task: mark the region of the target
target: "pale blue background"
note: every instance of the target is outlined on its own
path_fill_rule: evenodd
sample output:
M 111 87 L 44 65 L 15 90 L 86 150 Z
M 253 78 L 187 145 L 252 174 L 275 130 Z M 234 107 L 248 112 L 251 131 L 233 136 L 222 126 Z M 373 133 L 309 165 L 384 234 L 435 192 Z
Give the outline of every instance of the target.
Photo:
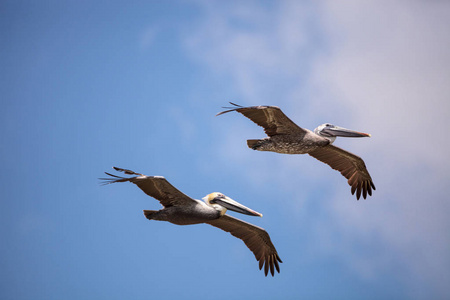
M 1 1 L 0 6 L 0 155 L 1 159 L 0 242 L 0 299 L 444 299 L 450 297 L 450 230 L 448 194 L 449 170 L 447 129 L 450 111 L 449 3 L 445 1 L 401 2 L 277 1 L 142 1 Z M 217 190 L 264 214 L 263 219 L 231 214 L 268 230 L 283 262 L 280 275 L 265 278 L 252 254 L 240 240 L 207 225 L 179 226 L 144 219 L 142 209 L 159 209 L 159 203 L 130 184 L 99 186 L 98 179 L 114 165 L 150 175 L 162 175 L 186 194 L 198 199 Z M 341 175 L 308 156 L 292 156 L 255 152 L 246 147 L 245 139 L 264 137 L 263 130 L 237 113 L 214 117 L 229 100 L 243 105 L 278 104 L 299 125 L 312 129 L 325 121 L 373 134 L 371 139 L 339 140 L 335 143 L 363 157 L 378 189 L 371 198 L 357 202 Z

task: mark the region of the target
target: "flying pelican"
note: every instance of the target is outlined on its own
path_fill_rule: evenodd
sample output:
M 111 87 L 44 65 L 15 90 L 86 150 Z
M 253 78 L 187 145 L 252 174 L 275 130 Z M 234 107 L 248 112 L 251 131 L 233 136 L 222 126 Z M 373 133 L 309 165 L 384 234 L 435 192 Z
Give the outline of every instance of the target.
M 217 116 L 226 113 L 234 111 L 239 112 L 263 128 L 268 137 L 261 139 L 255 139 L 247 140 L 248 147 L 254 150 L 265 151 L 269 151 L 287 154 L 308 154 L 317 159 L 327 164 L 332 168 L 339 171 L 344 177 L 348 179 L 348 183 L 351 187 L 351 194 L 356 193 L 358 201 L 362 193 L 364 200 L 368 194 L 372 196 L 372 190 L 376 189 L 363 160 L 358 156 L 332 145 L 337 136 L 346 137 L 370 137 L 370 134 L 358 132 L 340 127 L 327 123 L 318 126 L 313 132 L 307 129 L 301 128 L 292 121 L 283 113 L 279 107 L 273 106 L 256 106 L 244 107 L 230 102 L 234 107 L 223 107 L 228 109 L 217 114 Z
M 268 273 L 270 267 L 271 276 L 274 276 L 274 267 L 279 274 L 280 271 L 278 262 L 282 262 L 268 234 L 264 229 L 225 214 L 227 209 L 247 215 L 262 217 L 262 214 L 250 209 L 222 194 L 216 192 L 209 194 L 203 198 L 204 202 L 192 198 L 186 195 L 177 189 L 172 185 L 162 176 L 148 176 L 125 169 L 113 167 L 116 171 L 124 172 L 129 175 L 138 175 L 130 178 L 118 176 L 105 172 L 111 178 L 100 178 L 104 184 L 109 184 L 119 182 L 133 182 L 146 194 L 160 201 L 164 208 L 158 211 L 150 210 L 144 210 L 145 217 L 150 220 L 166 221 L 178 225 L 186 225 L 206 223 L 223 230 L 242 240 L 253 253 L 259 262 L 259 269 L 261 270 L 264 264 L 265 277 Z

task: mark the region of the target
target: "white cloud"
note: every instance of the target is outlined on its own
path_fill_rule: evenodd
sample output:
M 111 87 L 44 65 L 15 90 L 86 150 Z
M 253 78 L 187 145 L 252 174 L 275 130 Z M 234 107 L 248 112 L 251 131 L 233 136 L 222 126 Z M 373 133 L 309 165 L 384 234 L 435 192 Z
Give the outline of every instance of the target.
M 280 106 L 294 120 L 303 120 L 298 124 L 312 129 L 315 125 L 328 121 L 347 127 L 370 132 L 374 137 L 361 142 L 337 140 L 336 144 L 359 154 L 365 159 L 377 186 L 374 196 L 365 201 L 349 201 L 342 196 L 350 193 L 342 178 L 336 183 L 335 199 L 327 200 L 330 229 L 316 225 L 319 242 L 345 260 L 364 277 L 370 278 L 395 265 L 400 267 L 399 275 L 412 294 L 419 297 L 431 292 L 438 296 L 449 295 L 448 281 L 450 262 L 450 243 L 448 215 L 450 208 L 444 189 L 450 180 L 448 172 L 450 160 L 446 158 L 450 143 L 445 135 L 450 114 L 450 67 L 450 34 L 448 36 L 450 3 L 442 1 L 363 1 L 321 1 L 319 6 L 297 1 L 282 1 L 271 7 L 261 7 L 255 2 L 245 2 L 236 6 L 215 2 L 216 5 L 205 4 L 205 20 L 186 41 L 191 53 L 217 73 L 232 77 L 246 104 L 271 104 Z M 270 168 L 279 174 L 280 182 L 291 182 L 293 192 L 297 186 L 289 179 L 300 170 L 299 164 L 285 163 L 287 156 L 280 156 Z M 315 173 L 308 173 L 312 182 L 322 176 L 330 176 L 330 182 L 339 176 L 324 175 L 311 158 L 304 157 L 300 164 Z M 246 156 L 253 153 L 244 151 L 222 152 L 228 161 L 238 160 L 241 165 L 249 161 Z M 369 255 L 351 248 L 343 241 L 357 241 L 368 248 L 385 248 Z M 249 165 L 249 177 L 255 178 L 255 174 L 267 172 L 267 168 L 260 165 Z M 420 282 L 428 286 L 421 295 L 415 288 Z M 236 139 L 230 133 L 227 139 Z M 246 143 L 234 140 L 233 144 Z
M 443 190 L 450 180 L 448 172 L 450 161 L 446 158 L 450 142 L 444 137 L 447 121 L 450 117 L 449 87 L 450 71 L 450 53 L 444 50 L 450 43 L 450 37 L 447 33 L 450 23 L 448 16 L 450 4 L 442 2 L 431 3 L 427 2 L 402 3 L 394 2 L 353 3 L 340 6 L 330 0 L 324 6 L 323 20 L 330 36 L 338 36 L 339 40 L 334 41 L 332 55 L 324 57 L 314 76 L 314 84 L 328 87 L 326 101 L 336 101 L 352 112 L 353 123 L 370 129 L 374 137 L 369 148 L 354 148 L 378 163 L 371 168 L 378 189 L 373 200 L 381 203 L 369 211 L 362 212 L 350 203 L 336 203 L 333 209 L 339 213 L 339 220 L 345 219 L 342 230 L 352 230 L 355 235 L 363 238 L 368 232 L 375 231 L 395 252 L 383 258 L 385 264 L 403 261 L 409 271 L 422 276 L 442 295 L 449 292 L 445 277 L 450 263 L 450 237 L 445 233 L 450 227 L 447 216 L 450 207 Z
M 450 116 L 450 103 L 447 99 L 450 94 L 449 72 L 450 53 L 444 49 L 450 44 L 450 37 L 447 33 L 449 22 L 447 17 L 450 5 L 443 2 L 439 5 L 427 3 L 396 4 L 392 2 L 366 4 L 361 6 L 356 2 L 352 5 L 337 6 L 335 2 L 330 1 L 325 7 L 323 19 L 330 36 L 338 36 L 342 39 L 335 42 L 332 56 L 323 57 L 322 62 L 315 75 L 315 83 L 321 86 L 327 85 L 329 96 L 344 104 L 353 111 L 357 122 L 380 132 L 392 132 L 389 136 L 378 136 L 377 140 L 385 138 L 384 142 L 394 145 L 400 144 L 410 151 L 392 151 L 396 159 L 410 163 L 414 161 L 433 163 L 437 166 L 442 164 L 442 160 L 450 143 L 449 139 L 443 139 L 441 129 Z M 436 151 L 434 155 L 429 155 L 430 146 Z M 443 162 L 449 167 L 450 159 Z

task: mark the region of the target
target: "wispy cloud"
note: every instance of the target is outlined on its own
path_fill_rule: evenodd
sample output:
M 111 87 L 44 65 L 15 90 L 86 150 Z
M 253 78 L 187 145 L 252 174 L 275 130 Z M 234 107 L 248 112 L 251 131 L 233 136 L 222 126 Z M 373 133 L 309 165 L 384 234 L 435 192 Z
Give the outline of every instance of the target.
M 205 19 L 192 34 L 187 37 L 187 44 L 193 56 L 209 65 L 211 69 L 220 74 L 231 75 L 242 96 L 251 101 L 269 101 L 271 91 L 279 93 L 280 87 L 289 87 L 293 83 L 289 80 L 298 80 L 310 64 L 310 59 L 317 42 L 314 36 L 314 31 L 308 30 L 316 25 L 314 19 L 310 16 L 315 6 L 306 3 L 296 4 L 281 3 L 272 7 L 262 7 L 258 3 L 224 2 L 217 1 L 212 4 L 208 1 L 204 6 Z M 269 81 L 271 85 L 263 84 Z
M 158 30 L 156 26 L 149 26 L 140 34 L 139 39 L 139 43 L 140 49 L 144 51 L 149 49 L 153 44 L 157 36 L 159 30 Z
M 379 257 L 387 264 L 401 261 L 409 272 L 420 274 L 440 293 L 449 293 L 445 278 L 450 264 L 450 237 L 444 234 L 450 227 L 447 216 L 450 207 L 443 190 L 450 178 L 448 171 L 450 163 L 445 154 L 450 144 L 443 136 L 445 125 L 450 116 L 450 103 L 448 103 L 450 71 L 447 67 L 450 63 L 450 54 L 443 50 L 450 42 L 450 38 L 446 32 L 450 22 L 446 16 L 450 10 L 450 5 L 443 2 L 429 3 L 423 2 L 407 3 L 370 3 L 339 6 L 331 1 L 324 5 L 322 19 L 329 36 L 335 37 L 331 55 L 323 58 L 313 79 L 316 85 L 327 86 L 326 97 L 329 101 L 336 101 L 352 112 L 353 123 L 371 130 L 374 137 L 369 148 L 356 148 L 365 157 L 378 163 L 371 168 L 378 187 L 376 201 L 381 203 L 367 211 L 362 212 L 350 203 L 334 203 L 333 210 L 338 211 L 343 231 L 352 231 L 353 235 L 363 239 L 369 232 L 375 232 L 380 240 L 394 252 L 381 251 Z M 364 255 L 353 252 L 354 256 L 363 259 Z M 371 257 L 366 257 L 365 264 L 370 264 Z M 378 266 L 372 263 L 372 270 Z M 346 254 L 350 249 L 342 249 Z M 412 280 L 424 280 L 417 277 Z
M 424 292 L 443 296 L 450 292 L 446 280 L 450 274 L 450 237 L 447 233 L 450 226 L 447 216 L 450 209 L 444 189 L 450 180 L 449 172 L 450 160 L 446 158 L 450 143 L 445 136 L 446 124 L 450 118 L 450 85 L 450 54 L 447 50 L 450 40 L 448 33 L 450 4 L 443 1 L 427 2 L 357 2 L 323 1 L 316 5 L 295 1 L 283 1 L 266 8 L 251 2 L 228 4 L 221 3 L 216 5 L 204 4 L 205 20 L 187 39 L 187 45 L 193 56 L 218 74 L 231 77 L 246 104 L 271 104 L 281 106 L 293 120 L 303 120 L 298 124 L 311 128 L 320 122 L 331 121 L 340 125 L 370 132 L 373 136 L 370 142 L 336 141 L 339 145 L 365 158 L 378 189 L 373 197 L 365 201 L 343 201 L 342 196 L 350 193 L 342 178 L 335 186 L 335 199 L 328 201 L 329 230 L 320 225 L 316 228 L 318 239 L 366 278 L 376 276 L 393 265 L 399 265 L 399 275 L 411 292 L 419 295 L 414 287 L 425 280 L 427 287 Z M 292 190 L 296 190 L 297 182 L 288 175 L 299 173 L 299 166 L 285 163 L 286 157 L 280 156 L 276 169 L 284 178 L 279 182 L 289 182 Z M 338 240 L 357 241 L 365 249 L 379 249 L 369 255 Z M 245 163 L 245 153 L 234 151 L 220 154 Z M 263 166 L 252 166 L 252 172 L 267 172 Z M 314 180 L 326 175 L 307 173 Z M 317 164 L 308 169 L 315 173 Z M 309 164 L 304 158 L 302 165 Z

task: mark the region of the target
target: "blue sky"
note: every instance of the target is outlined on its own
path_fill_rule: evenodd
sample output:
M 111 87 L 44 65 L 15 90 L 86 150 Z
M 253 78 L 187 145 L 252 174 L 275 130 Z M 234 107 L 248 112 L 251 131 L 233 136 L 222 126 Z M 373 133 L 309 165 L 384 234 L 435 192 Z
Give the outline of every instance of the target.
M 450 114 L 449 4 L 443 1 L 424 2 L 350 1 L 115 1 L 2 1 L 0 8 L 0 89 L 2 106 L 0 124 L 1 189 L 0 212 L 0 299 L 211 299 L 301 299 L 442 299 L 450 297 L 450 206 L 445 190 L 450 179 L 449 140 L 445 135 Z M 186 194 L 198 199 L 216 190 L 264 214 L 263 219 L 229 213 L 268 230 L 282 260 L 281 273 L 270 279 L 259 270 L 253 255 L 241 241 L 208 225 L 181 226 L 144 219 L 142 209 L 159 209 L 160 205 L 131 184 L 99 185 L 97 178 L 114 165 L 150 175 L 162 175 Z M 327 122 L 373 134 L 371 139 L 337 140 L 335 144 L 363 157 L 377 188 L 372 198 L 357 202 L 341 175 L 309 157 L 256 152 L 246 148 L 246 139 L 264 137 L 263 131 L 239 113 L 214 117 L 229 100 L 244 105 L 277 105 L 298 124 L 310 129 Z

